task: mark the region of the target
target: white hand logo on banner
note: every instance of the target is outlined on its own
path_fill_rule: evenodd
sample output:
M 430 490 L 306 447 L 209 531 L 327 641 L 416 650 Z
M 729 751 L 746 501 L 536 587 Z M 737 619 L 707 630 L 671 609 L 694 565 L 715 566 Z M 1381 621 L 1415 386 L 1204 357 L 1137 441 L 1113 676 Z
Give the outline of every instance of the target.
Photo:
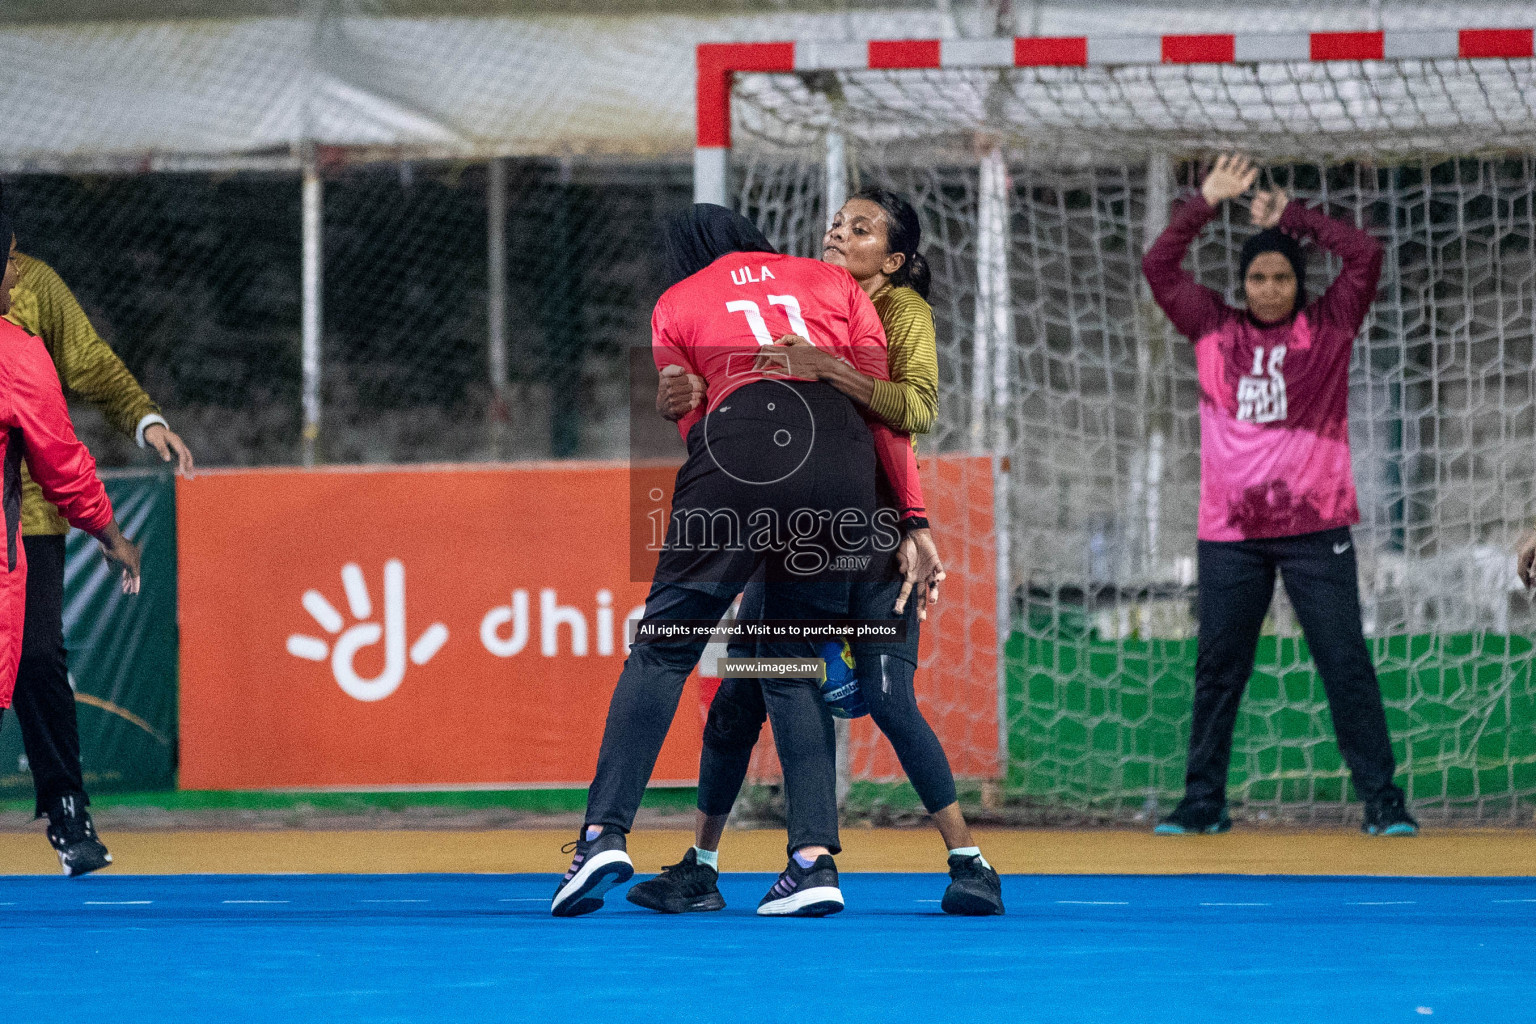
M 336 682 L 347 695 L 364 702 L 378 701 L 392 694 L 402 682 L 406 668 L 405 584 L 403 563 L 391 558 L 384 565 L 384 625 L 366 620 L 372 616 L 372 602 L 360 567 L 353 562 L 343 566 L 341 574 L 349 609 L 358 623 L 343 632 L 344 618 L 318 590 L 306 590 L 301 603 L 323 630 L 338 637 L 332 646 L 322 639 L 298 634 L 289 636 L 286 647 L 290 655 L 321 663 L 329 658 Z M 409 647 L 409 662 L 419 666 L 429 662 L 448 640 L 448 629 L 441 623 L 434 623 Z M 382 672 L 370 680 L 361 678 L 352 663 L 359 649 L 378 643 L 383 638 L 385 662 Z

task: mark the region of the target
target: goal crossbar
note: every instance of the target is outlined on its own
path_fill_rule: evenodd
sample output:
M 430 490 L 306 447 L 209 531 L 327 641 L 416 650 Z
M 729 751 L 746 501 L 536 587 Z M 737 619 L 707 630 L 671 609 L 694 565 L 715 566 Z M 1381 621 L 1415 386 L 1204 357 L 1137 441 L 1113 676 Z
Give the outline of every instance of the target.
M 877 40 L 838 42 L 705 43 L 697 46 L 695 200 L 726 204 L 728 159 L 731 146 L 731 91 L 736 74 L 900 70 L 1059 68 L 1106 68 L 1141 65 L 1253 64 L 1271 62 L 1522 59 L 1536 57 L 1536 32 L 1531 28 L 1452 28 L 1429 30 L 1263 33 Z

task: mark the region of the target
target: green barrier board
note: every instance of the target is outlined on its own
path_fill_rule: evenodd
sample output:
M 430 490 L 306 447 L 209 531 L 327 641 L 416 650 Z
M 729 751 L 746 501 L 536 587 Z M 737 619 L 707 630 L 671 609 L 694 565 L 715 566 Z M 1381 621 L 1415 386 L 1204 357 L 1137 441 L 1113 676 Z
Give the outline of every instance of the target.
M 72 530 L 67 541 L 64 615 L 70 677 L 75 688 L 84 775 L 89 793 L 172 789 L 175 783 L 178 664 L 175 487 L 169 470 L 103 472 L 103 479 L 124 532 L 143 545 L 142 588 L 136 597 L 121 594 L 118 574 L 105 563 L 93 538 Z M 14 713 L 7 711 L 0 734 L 0 798 L 31 797 L 33 787 Z
M 1010 726 L 1010 792 L 1047 803 L 1086 809 L 1166 808 L 1181 795 L 1196 656 L 1196 640 L 1101 640 L 1090 634 L 1043 636 L 1015 632 L 1006 647 Z M 1536 690 L 1531 679 L 1531 641 L 1523 637 L 1486 633 L 1382 637 L 1371 641 L 1399 766 L 1398 779 L 1416 805 L 1471 809 L 1488 818 L 1536 800 Z M 1334 737 L 1321 681 L 1300 638 L 1262 637 L 1254 670 L 1235 732 L 1229 795 L 1234 802 L 1282 807 L 1335 805 L 1353 797 Z

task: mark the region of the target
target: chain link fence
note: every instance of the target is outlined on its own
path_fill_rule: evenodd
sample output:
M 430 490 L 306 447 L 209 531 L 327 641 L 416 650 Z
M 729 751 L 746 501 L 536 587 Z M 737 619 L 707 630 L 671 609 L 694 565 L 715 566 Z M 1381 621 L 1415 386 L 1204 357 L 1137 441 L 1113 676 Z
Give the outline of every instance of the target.
M 322 163 L 320 424 L 315 460 L 336 463 L 395 463 L 572 457 L 620 458 L 629 456 L 630 374 L 625 349 L 649 343 L 649 312 L 663 286 L 653 255 L 663 219 L 691 202 L 691 173 L 685 163 L 505 159 L 501 330 L 493 333 L 489 162 Z M 21 250 L 52 264 L 97 327 L 208 466 L 292 465 L 302 459 L 301 191 L 298 173 L 233 171 L 120 175 L 22 174 L 6 178 Z M 104 466 L 130 464 L 139 458 L 130 440 L 112 432 L 95 412 L 77 409 L 77 425 Z M 501 347 L 505 379 L 492 381 L 492 340 Z

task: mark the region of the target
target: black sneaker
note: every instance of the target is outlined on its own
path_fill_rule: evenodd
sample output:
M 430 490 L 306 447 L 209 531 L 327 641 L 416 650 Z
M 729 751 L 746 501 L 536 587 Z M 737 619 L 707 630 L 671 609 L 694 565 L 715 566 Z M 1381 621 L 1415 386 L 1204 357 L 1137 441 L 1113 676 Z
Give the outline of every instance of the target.
M 792 856 L 784 871 L 760 902 L 756 913 L 761 916 L 787 916 L 822 917 L 844 910 L 844 901 L 838 885 L 838 875 L 835 863 L 830 855 L 823 854 L 808 868 L 803 868 Z
M 1404 796 L 1399 792 L 1380 800 L 1366 804 L 1362 831 L 1370 835 L 1393 836 L 1412 836 L 1418 834 L 1419 826 L 1416 820 L 1406 808 Z
M 985 864 L 980 856 L 951 855 L 948 860 L 951 882 L 947 888 L 941 903 L 942 910 L 948 914 L 963 916 L 982 916 L 1003 915 L 1005 911 L 1001 895 L 1000 879 L 996 871 Z
M 1216 806 L 1191 804 L 1187 799 L 1180 802 L 1173 812 L 1161 821 L 1154 830 L 1156 834 L 1169 835 L 1220 834 L 1230 831 L 1232 825 L 1225 803 Z
M 669 914 L 696 912 L 719 911 L 727 906 L 718 888 L 718 872 L 711 866 L 697 863 L 697 849 L 691 847 L 678 864 L 664 867 L 661 873 L 655 877 L 631 887 L 626 895 L 628 901 L 642 907 Z
M 113 858 L 97 835 L 93 822 L 80 795 L 69 795 L 57 799 L 48 810 L 49 823 L 46 834 L 59 858 L 64 875 L 68 877 L 78 877 L 111 865 Z
M 574 852 L 572 863 L 557 889 L 551 904 L 551 915 L 559 917 L 576 917 L 593 912 L 603 907 L 603 895 L 614 886 L 630 879 L 633 874 L 633 866 L 627 854 L 625 834 L 617 829 L 606 826 L 591 842 L 583 838 L 562 848 L 562 852 Z

